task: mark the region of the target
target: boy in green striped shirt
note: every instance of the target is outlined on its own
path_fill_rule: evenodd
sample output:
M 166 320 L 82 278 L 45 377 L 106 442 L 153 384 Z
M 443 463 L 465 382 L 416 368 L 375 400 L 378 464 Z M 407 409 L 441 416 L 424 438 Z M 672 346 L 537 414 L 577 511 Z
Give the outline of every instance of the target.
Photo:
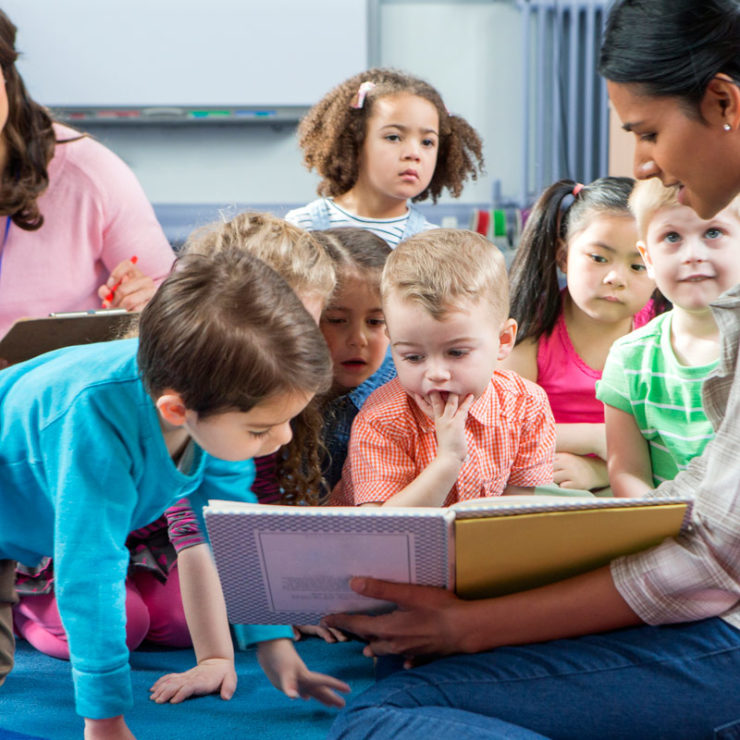
M 693 457 L 699 456 L 714 433 L 703 409 L 701 391 L 703 380 L 716 368 L 719 357 L 719 332 L 709 304 L 740 281 L 740 196 L 711 220 L 702 220 L 690 207 L 680 204 L 677 187 L 666 188 L 657 178 L 637 183 L 630 200 L 642 241 L 637 244 L 649 271 L 661 292 L 674 304 L 672 309 L 614 343 L 611 349 L 596 394 L 605 405 L 609 481 L 615 496 L 639 497 L 685 468 Z

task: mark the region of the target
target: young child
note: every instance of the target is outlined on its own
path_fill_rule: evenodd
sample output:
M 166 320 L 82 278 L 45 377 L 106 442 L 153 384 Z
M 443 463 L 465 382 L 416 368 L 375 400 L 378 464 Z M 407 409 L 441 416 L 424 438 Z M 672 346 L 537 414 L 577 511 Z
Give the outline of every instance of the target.
M 547 393 L 558 429 L 553 480 L 564 488 L 595 490 L 608 487 L 603 405 L 596 399 L 595 388 L 613 341 L 648 321 L 658 309 L 650 299 L 654 286 L 636 246 L 637 236 L 635 221 L 628 208 L 628 198 L 634 183 L 630 178 L 604 177 L 584 187 L 569 180 L 557 181 L 541 195 L 529 216 L 511 269 L 512 315 L 519 327 L 516 346 L 503 365 L 538 383 Z M 558 269 L 566 276 L 567 288 L 559 288 Z
M 481 140 L 475 131 L 464 119 L 448 112 L 438 92 L 427 82 L 392 69 L 370 69 L 347 80 L 332 90 L 310 110 L 299 126 L 300 145 L 304 152 L 304 162 L 309 170 L 316 169 L 322 179 L 318 187 L 321 198 L 287 214 L 286 219 L 308 230 L 323 230 L 331 227 L 350 226 L 370 229 L 394 247 L 402 240 L 434 226 L 408 201 L 436 200 L 446 187 L 457 198 L 467 177 L 476 178 L 483 165 Z
M 513 349 L 517 326 L 508 313 L 508 283 L 503 255 L 482 236 L 463 230 L 436 229 L 405 240 L 388 258 L 381 280 L 383 308 L 398 377 L 373 393 L 356 417 L 342 479 L 332 495 L 336 503 L 417 506 L 441 506 L 472 498 L 520 492 L 551 481 L 556 428 L 543 390 L 512 372 L 497 369 L 498 362 Z
M 329 493 L 339 480 L 347 453 L 352 423 L 359 410 L 372 392 L 396 376 L 395 366 L 389 351 L 380 293 L 380 276 L 391 249 L 385 241 L 369 230 L 345 227 L 312 233 L 315 238 L 325 244 L 335 261 L 337 286 L 329 304 L 322 314 L 320 327 L 329 349 L 333 365 L 333 381 L 331 391 L 324 397 L 321 410 L 324 419 L 322 437 L 328 456 L 323 472 Z
M 176 551 L 183 604 L 197 659 L 197 665 L 188 671 L 164 676 L 153 685 L 151 696 L 153 701 L 178 703 L 190 696 L 218 691 L 223 699 L 231 698 L 237 684 L 229 628 L 223 597 L 219 588 L 213 588 L 208 599 L 203 598 L 204 589 L 218 583 L 218 576 L 195 513 L 187 500 L 167 509 L 166 513 L 172 547 Z M 211 256 L 233 249 L 258 257 L 275 270 L 290 286 L 317 323 L 336 283 L 334 259 L 319 241 L 305 231 L 270 214 L 244 211 L 228 221 L 211 224 L 191 234 L 183 249 L 184 253 Z M 268 455 L 255 457 L 256 475 L 250 488 L 260 502 L 315 503 L 321 492 L 322 470 L 319 456 L 320 448 L 321 419 L 316 402 L 312 400 L 291 422 L 293 438 L 278 450 Z M 258 640 L 260 633 L 253 625 L 234 624 L 233 630 L 239 646 L 244 648 Z
M 177 551 L 206 541 L 198 529 L 196 516 L 188 504 L 184 503 L 168 509 L 170 527 L 165 516 L 129 535 L 127 542 L 131 555 L 130 574 L 126 581 L 127 643 L 129 649 L 136 649 L 144 639 L 167 646 L 186 647 L 192 643 L 181 596 Z M 236 216 L 228 222 L 205 227 L 189 237 L 183 252 L 210 255 L 226 249 L 240 248 L 262 259 L 288 282 L 316 321 L 333 290 L 335 282 L 334 265 L 328 254 L 308 233 L 268 214 L 246 212 Z M 29 641 L 36 649 L 58 658 L 69 659 L 69 645 L 56 605 L 53 564 L 47 557 L 38 568 L 30 569 L 19 566 L 16 588 L 20 598 L 14 609 L 14 626 L 16 633 Z M 254 459 L 257 470 L 252 489 L 256 495 L 280 494 L 275 480 L 277 453 Z M 306 471 L 302 465 L 290 460 L 282 464 L 288 488 L 305 484 Z M 298 443 L 303 450 L 318 448 L 318 430 L 312 445 L 301 422 L 293 422 L 298 430 Z M 318 492 L 321 474 L 316 453 L 314 480 L 310 482 Z M 205 557 L 210 557 L 204 544 Z
M 696 457 L 715 434 L 702 405 L 702 383 L 718 365 L 720 336 L 709 304 L 740 281 L 740 197 L 710 220 L 702 220 L 691 207 L 679 204 L 676 188 L 665 188 L 657 178 L 637 183 L 629 202 L 638 222 L 641 253 L 661 292 L 673 303 L 673 309 L 613 344 L 596 395 L 605 405 L 609 476 L 615 496 L 640 497 L 666 480 L 671 480 Z
M 239 248 L 263 260 L 288 283 L 317 323 L 336 286 L 335 259 L 323 243 L 304 230 L 272 214 L 246 211 L 223 223 L 214 223 L 199 230 L 190 236 L 183 248 L 184 253 L 213 254 L 225 248 Z M 321 475 L 318 451 L 321 421 L 316 400 L 298 415 L 293 425 L 294 439 L 279 453 L 255 459 L 257 471 L 252 489 L 261 503 L 315 503 L 321 489 Z
M 330 377 L 330 360 L 320 331 L 285 282 L 261 261 L 240 252 L 226 251 L 210 258 L 190 256 L 182 260 L 141 314 L 140 338 L 69 348 L 45 355 L 0 372 L 0 413 L 3 443 L 0 449 L 0 557 L 32 565 L 44 555 L 54 555 L 58 607 L 69 639 L 77 710 L 86 720 L 86 739 L 131 737 L 122 715 L 132 702 L 125 638 L 124 583 L 130 555 L 124 545 L 129 532 L 155 519 L 169 505 L 187 495 L 197 511 L 210 497 L 247 500 L 254 467 L 249 458 L 275 450 L 290 439 L 290 421 L 318 391 L 326 390 Z M 347 688 L 339 681 L 307 671 L 287 639 L 289 628 L 263 628 L 259 659 L 270 679 L 290 695 L 314 696 L 327 703 L 343 703 L 331 690 Z M 4 634 L 0 655 L 12 657 L 12 645 Z M 12 593 L 0 594 L 5 619 Z

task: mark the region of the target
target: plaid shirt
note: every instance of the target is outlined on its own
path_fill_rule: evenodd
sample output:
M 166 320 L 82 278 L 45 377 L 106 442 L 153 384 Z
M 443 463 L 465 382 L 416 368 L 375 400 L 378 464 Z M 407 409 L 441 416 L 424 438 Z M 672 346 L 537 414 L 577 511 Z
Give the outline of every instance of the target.
M 507 485 L 531 487 L 552 482 L 555 441 L 555 427 L 547 396 L 541 388 L 510 371 L 496 371 L 484 394 L 473 404 L 468 414 L 465 430 L 468 452 L 456 482 L 443 505 L 473 498 L 500 495 Z M 437 445 L 434 423 L 413 402 L 396 379 L 386 384 L 372 394 L 358 414 L 353 425 L 348 455 L 340 482 L 333 492 L 331 503 L 349 505 L 385 501 L 411 483 L 436 457 Z
M 740 285 L 720 297 L 712 306 L 721 335 L 721 351 L 718 367 L 705 381 L 702 392 L 705 411 L 716 432 L 701 456 L 692 460 L 687 469 L 652 492 L 653 496 L 689 495 L 694 498 L 693 525 L 689 532 L 642 553 L 618 559 L 612 563 L 611 570 L 616 587 L 634 611 L 648 624 L 684 622 L 719 616 L 735 627 L 740 629 L 740 376 L 737 371 L 740 336 Z

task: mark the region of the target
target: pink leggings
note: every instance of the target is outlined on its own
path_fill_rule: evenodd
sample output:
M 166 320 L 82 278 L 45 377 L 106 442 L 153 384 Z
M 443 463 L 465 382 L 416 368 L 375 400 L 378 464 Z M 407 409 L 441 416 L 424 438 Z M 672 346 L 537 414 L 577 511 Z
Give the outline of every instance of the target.
M 127 646 L 131 650 L 137 648 L 145 639 L 164 645 L 175 647 L 190 647 L 192 643 L 186 622 L 180 592 L 177 564 L 174 564 L 164 585 L 149 572 L 143 570 L 126 579 Z M 41 652 L 60 659 L 69 659 L 69 650 L 66 636 L 58 611 L 54 593 L 21 597 L 19 603 L 13 607 L 14 631 Z

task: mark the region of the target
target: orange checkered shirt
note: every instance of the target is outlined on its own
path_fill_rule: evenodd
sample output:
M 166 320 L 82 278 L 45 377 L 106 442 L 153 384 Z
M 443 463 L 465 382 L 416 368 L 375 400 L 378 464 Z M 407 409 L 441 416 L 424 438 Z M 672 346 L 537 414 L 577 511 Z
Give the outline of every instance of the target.
M 456 482 L 443 504 L 450 505 L 458 501 L 501 494 L 507 485 L 531 487 L 552 482 L 555 445 L 555 424 L 546 394 L 540 387 L 511 371 L 497 370 L 485 392 L 470 408 L 465 429 L 468 453 Z M 333 490 L 331 503 L 335 505 L 354 505 L 382 502 L 399 492 L 415 479 L 436 456 L 437 444 L 434 424 L 405 392 L 397 378 L 371 393 L 353 423 L 348 453 L 341 480 Z

